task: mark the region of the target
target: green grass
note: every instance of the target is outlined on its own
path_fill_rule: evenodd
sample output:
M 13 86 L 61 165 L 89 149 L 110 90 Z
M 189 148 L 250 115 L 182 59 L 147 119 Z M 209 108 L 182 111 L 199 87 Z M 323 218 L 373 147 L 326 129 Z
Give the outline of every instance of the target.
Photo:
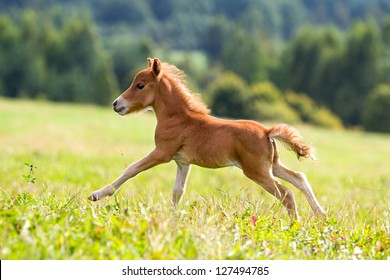
M 108 108 L 88 106 L 0 99 L 0 259 L 355 259 L 390 259 L 390 136 L 350 131 L 333 131 L 304 126 L 297 126 L 307 140 L 316 146 L 319 160 L 315 162 L 298 162 L 290 152 L 282 151 L 282 159 L 287 166 L 306 173 L 320 202 L 330 215 L 326 221 L 314 217 L 301 193 L 286 183 L 295 193 L 302 222 L 292 223 L 283 207 L 275 199 L 244 177 L 240 170 L 232 168 L 210 170 L 194 167 L 190 175 L 186 193 L 178 210 L 172 209 L 170 203 L 171 191 L 176 173 L 175 164 L 171 163 L 156 167 L 139 175 L 126 183 L 115 196 L 95 203 L 88 201 L 87 197 L 91 192 L 108 184 L 118 176 L 128 164 L 141 158 L 152 149 L 155 119 L 151 112 L 128 117 L 119 117 Z M 30 163 L 34 166 L 30 172 Z

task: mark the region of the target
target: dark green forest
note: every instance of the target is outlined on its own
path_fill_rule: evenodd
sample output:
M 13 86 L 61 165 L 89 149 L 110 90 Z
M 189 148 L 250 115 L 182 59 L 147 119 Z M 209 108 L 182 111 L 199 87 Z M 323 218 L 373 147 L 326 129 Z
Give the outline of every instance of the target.
M 263 121 L 304 122 L 327 127 L 356 127 L 379 132 L 390 132 L 390 0 L 229 0 L 201 0 L 195 1 L 173 0 L 83 0 L 0 0 L 0 96 L 16 98 L 28 98 L 107 105 L 131 83 L 132 76 L 140 69 L 146 67 L 146 57 L 156 57 L 174 64 L 185 71 L 192 90 L 201 93 L 214 115 L 233 118 L 248 118 Z

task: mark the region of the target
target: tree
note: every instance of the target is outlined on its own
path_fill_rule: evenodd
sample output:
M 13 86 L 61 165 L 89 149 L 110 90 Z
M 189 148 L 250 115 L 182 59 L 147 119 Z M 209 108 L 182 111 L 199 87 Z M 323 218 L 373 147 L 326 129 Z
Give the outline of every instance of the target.
M 35 50 L 39 44 L 39 38 L 40 32 L 38 27 L 34 24 L 36 21 L 36 14 L 31 11 L 26 11 L 21 17 L 19 26 L 15 27 L 15 23 L 3 16 L 0 20 L 0 48 L 0 62 L 2 62 L 0 68 L 0 79 L 3 80 L 0 91 L 1 94 L 12 97 L 27 96 L 34 97 L 38 92 L 42 90 L 42 85 L 44 77 L 44 72 L 45 68 L 43 59 Z
M 152 12 L 150 10 L 147 1 L 129 0 L 101 0 L 96 3 L 91 3 L 94 7 L 96 17 L 98 21 L 102 21 L 110 24 L 123 23 L 127 22 L 133 25 L 142 24 L 148 19 L 151 19 Z
M 146 58 L 153 55 L 152 54 L 153 45 L 150 39 L 145 38 L 140 40 L 135 38 L 131 36 L 116 35 L 106 39 L 107 43 L 106 42 L 107 51 L 111 58 L 113 65 L 115 75 L 117 78 L 121 90 L 125 90 L 130 84 L 132 78 L 140 68 L 145 66 Z
M 283 78 L 281 81 L 281 87 L 285 89 L 290 89 L 299 92 L 304 92 L 311 95 L 312 90 L 311 89 L 310 83 L 313 79 L 313 75 L 315 74 L 317 65 L 321 55 L 320 50 L 322 47 L 318 40 L 314 30 L 306 28 L 297 35 L 290 44 L 283 55 L 281 60 L 285 62 L 281 64 L 281 74 Z
M 328 28 L 316 30 L 307 28 L 301 31 L 293 40 L 285 52 L 282 58 L 283 63 L 280 70 L 282 78 L 280 82 L 280 86 L 285 89 L 290 89 L 296 92 L 303 92 L 307 94 L 317 102 L 324 105 L 329 106 L 333 106 L 334 92 L 340 87 L 340 59 L 342 52 L 342 42 L 338 33 L 334 28 L 328 27 Z
M 19 35 L 17 30 L 14 26 L 12 22 L 8 17 L 4 16 L 0 16 L 0 95 L 6 95 L 15 97 L 17 95 L 16 91 L 12 87 L 17 84 L 11 81 L 15 76 L 19 76 L 17 72 L 17 67 L 15 67 L 16 61 L 12 61 L 14 56 L 11 56 L 10 53 L 14 51 L 18 41 Z
M 11 20 L 6 17 L 0 17 L 0 82 L 0 94 L 11 97 L 31 97 L 44 96 L 49 99 L 57 101 L 90 102 L 101 104 L 109 104 L 116 93 L 116 81 L 108 58 L 101 45 L 91 18 L 84 10 L 82 18 L 77 15 L 69 16 L 59 15 L 54 9 L 42 13 L 31 10 L 25 10 L 18 18 Z
M 390 70 L 390 16 L 388 16 L 383 23 L 381 30 L 382 36 L 383 46 L 382 51 L 383 49 L 383 53 L 381 58 L 380 69 L 380 74 L 381 74 L 379 83 L 385 83 L 390 84 L 390 74 L 389 76 Z
M 296 123 L 300 121 L 300 117 L 298 115 L 285 101 L 284 97 L 277 87 L 273 84 L 269 82 L 260 82 L 252 85 L 250 93 L 248 97 L 248 112 L 250 112 L 251 118 L 263 121 L 279 121 L 289 123 Z
M 219 116 L 223 117 L 236 118 L 250 118 L 250 116 L 247 105 L 248 105 L 247 100 L 248 86 L 240 77 L 233 73 L 226 73 L 214 82 L 210 87 L 210 91 L 212 95 L 211 106 L 211 110 L 213 114 Z
M 378 82 L 380 75 L 381 40 L 378 28 L 372 21 L 356 23 L 348 33 L 346 41 L 342 40 L 339 33 L 332 27 L 317 31 L 307 28 L 301 32 L 297 36 L 288 47 L 282 58 L 286 63 L 281 65 L 279 83 L 283 89 L 290 89 L 296 92 L 302 92 L 314 99 L 316 103 L 328 107 L 340 117 L 344 123 L 351 125 L 361 124 L 361 114 L 365 99 L 368 94 Z
M 150 0 L 150 6 L 155 16 L 159 21 L 163 21 L 169 19 L 173 12 L 173 0 L 167 0 L 163 1 L 159 0 Z
M 389 133 L 390 131 L 390 85 L 380 85 L 374 89 L 369 96 L 364 106 L 363 123 L 364 128 L 369 131 L 385 132 Z
M 342 81 L 340 88 L 336 93 L 334 110 L 347 124 L 354 125 L 361 123 L 361 114 L 366 98 L 371 90 L 374 88 L 378 81 L 381 42 L 377 26 L 371 21 L 367 22 L 360 22 L 354 25 L 348 35 L 345 51 L 343 57 L 341 69 Z
M 212 58 L 214 61 L 222 59 L 223 50 L 230 38 L 230 26 L 228 20 L 224 17 L 219 16 L 211 21 L 207 26 L 204 31 L 202 47 L 211 59 Z
M 307 95 L 294 93 L 294 92 L 289 91 L 285 94 L 285 98 L 288 105 L 299 115 L 303 122 L 310 123 L 319 126 L 331 128 L 342 128 L 343 126 L 342 121 L 335 115 L 329 110 L 325 107 L 319 106 L 309 97 Z
M 227 70 L 234 72 L 245 79 L 249 83 L 250 83 L 267 79 L 266 68 L 266 63 L 265 56 L 263 55 L 261 46 L 255 38 L 246 33 L 243 29 L 237 28 L 233 33 L 231 40 L 226 46 L 223 53 L 223 64 Z

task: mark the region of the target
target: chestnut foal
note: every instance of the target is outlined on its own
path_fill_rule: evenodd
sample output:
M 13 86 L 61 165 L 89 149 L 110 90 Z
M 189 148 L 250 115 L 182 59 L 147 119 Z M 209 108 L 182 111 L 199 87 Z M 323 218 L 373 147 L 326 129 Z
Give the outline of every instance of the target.
M 293 192 L 276 180 L 275 176 L 290 182 L 304 194 L 314 212 L 319 215 L 324 216 L 325 212 L 318 202 L 306 177 L 303 173 L 292 171 L 281 163 L 275 139 L 282 142 L 286 147 L 296 153 L 298 158 L 315 158 L 314 149 L 310 146 L 303 143 L 301 138 L 296 130 L 286 125 L 277 125 L 267 128 L 254 121 L 244 120 L 226 120 L 213 117 L 208 114 L 208 109 L 198 96 L 190 92 L 183 78 L 184 74 L 173 65 L 162 63 L 156 58 L 148 58 L 149 67 L 137 73 L 130 87 L 113 102 L 113 108 L 119 115 L 123 115 L 142 110 L 150 106 L 154 109 L 157 120 L 157 125 L 155 131 L 155 149 L 143 159 L 130 165 L 112 184 L 94 192 L 89 196 L 89 200 L 96 201 L 114 194 L 127 180 L 148 169 L 160 164 L 174 160 L 177 165 L 177 177 L 173 188 L 172 203 L 178 205 L 184 192 L 189 172 L 192 164 L 208 168 L 217 168 L 229 166 L 235 166 L 241 169 L 245 175 L 280 200 L 287 209 L 290 216 L 294 219 L 299 219 Z

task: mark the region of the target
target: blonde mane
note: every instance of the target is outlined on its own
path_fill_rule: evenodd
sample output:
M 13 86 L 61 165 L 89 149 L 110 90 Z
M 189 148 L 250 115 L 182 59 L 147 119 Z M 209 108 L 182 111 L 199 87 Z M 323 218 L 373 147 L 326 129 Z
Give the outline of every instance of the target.
M 162 70 L 166 76 L 172 83 L 173 88 L 183 97 L 184 101 L 189 107 L 190 110 L 196 112 L 200 113 L 205 114 L 209 113 L 210 111 L 205 103 L 201 99 L 200 94 L 194 93 L 190 90 L 187 83 L 184 78 L 185 78 L 185 73 L 179 69 L 175 66 L 167 63 L 162 63 Z

